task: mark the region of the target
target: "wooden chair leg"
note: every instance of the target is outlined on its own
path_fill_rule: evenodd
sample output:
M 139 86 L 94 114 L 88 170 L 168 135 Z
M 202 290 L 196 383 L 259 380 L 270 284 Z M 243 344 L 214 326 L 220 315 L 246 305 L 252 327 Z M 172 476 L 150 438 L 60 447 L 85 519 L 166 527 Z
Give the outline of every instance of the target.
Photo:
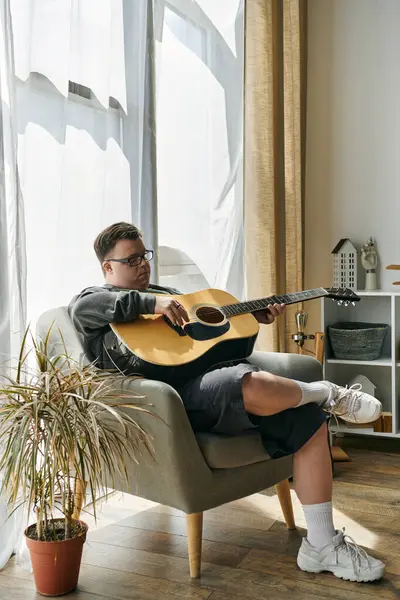
M 203 512 L 199 513 L 187 514 L 186 517 L 187 532 L 190 573 L 191 578 L 200 578 L 201 564 L 202 538 L 203 524 Z
M 282 510 L 287 528 L 287 529 L 292 530 L 296 529 L 294 517 L 293 507 L 290 492 L 290 488 L 289 481 L 286 479 L 276 485 L 275 487 Z
M 87 483 L 79 479 L 77 479 L 75 483 L 74 498 L 75 509 L 72 518 L 79 520 L 81 512 L 86 497 L 86 493 Z

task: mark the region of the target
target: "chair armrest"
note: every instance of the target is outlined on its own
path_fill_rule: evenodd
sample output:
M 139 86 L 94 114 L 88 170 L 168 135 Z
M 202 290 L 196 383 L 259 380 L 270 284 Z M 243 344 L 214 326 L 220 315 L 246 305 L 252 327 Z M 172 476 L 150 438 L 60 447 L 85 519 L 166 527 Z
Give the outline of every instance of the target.
M 323 378 L 322 371 L 322 367 L 319 361 L 312 357 L 308 356 L 291 353 L 260 352 L 256 351 L 249 358 L 250 362 L 261 368 L 261 369 L 280 376 L 306 382 L 318 381 Z
M 129 377 L 124 377 L 113 391 L 117 396 L 119 392 L 125 404 L 140 402 L 152 415 L 126 408 L 120 409 L 129 413 L 151 437 L 154 450 L 154 460 L 145 452 L 138 457 L 139 465 L 132 460 L 127 466 L 130 483 L 130 490 L 127 490 L 122 481 L 120 489 L 146 498 L 158 502 L 183 510 L 191 503 L 193 494 L 198 493 L 199 486 L 210 485 L 211 472 L 203 457 L 190 424 L 182 401 L 179 395 L 171 386 L 158 381 Z M 135 394 L 143 398 L 134 398 Z M 131 398 L 125 397 L 131 394 Z

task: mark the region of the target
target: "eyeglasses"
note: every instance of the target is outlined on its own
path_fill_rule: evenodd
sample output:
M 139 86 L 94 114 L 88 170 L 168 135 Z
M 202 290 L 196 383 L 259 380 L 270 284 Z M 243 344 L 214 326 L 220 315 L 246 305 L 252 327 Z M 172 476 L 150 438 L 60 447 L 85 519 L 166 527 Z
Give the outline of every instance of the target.
M 127 258 L 119 259 L 105 259 L 109 262 L 117 262 L 127 264 L 131 267 L 138 266 L 144 260 L 148 262 L 152 260 L 154 255 L 154 250 L 147 250 L 142 254 L 136 254 L 131 256 Z

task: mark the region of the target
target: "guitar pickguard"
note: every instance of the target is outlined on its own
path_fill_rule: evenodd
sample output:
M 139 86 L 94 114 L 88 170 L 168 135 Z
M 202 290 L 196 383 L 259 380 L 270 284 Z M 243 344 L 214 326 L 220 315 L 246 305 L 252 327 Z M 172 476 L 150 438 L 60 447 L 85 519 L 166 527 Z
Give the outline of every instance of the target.
M 230 328 L 230 324 L 228 320 L 220 326 L 210 326 L 197 321 L 198 322 L 194 322 L 188 323 L 184 326 L 184 330 L 187 335 L 196 341 L 204 341 L 218 338 L 228 332 Z

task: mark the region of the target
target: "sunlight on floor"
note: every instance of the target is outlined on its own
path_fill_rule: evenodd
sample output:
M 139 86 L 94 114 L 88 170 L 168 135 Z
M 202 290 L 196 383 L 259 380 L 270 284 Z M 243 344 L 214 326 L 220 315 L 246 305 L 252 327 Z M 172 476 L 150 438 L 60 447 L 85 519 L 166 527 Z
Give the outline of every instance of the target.
M 276 521 L 283 522 L 283 517 L 277 495 L 254 494 L 248 497 L 226 505 L 212 509 L 205 514 L 206 521 L 216 521 L 230 523 L 234 526 L 240 526 L 266 530 L 270 529 Z M 95 522 L 90 504 L 80 517 L 90 526 L 91 531 L 98 531 L 110 525 L 120 523 L 125 519 L 134 515 L 147 511 L 184 517 L 183 512 L 135 496 L 115 491 L 100 501 L 98 507 L 97 522 Z M 340 529 L 344 527 L 347 534 L 355 539 L 359 543 L 370 549 L 378 549 L 382 544 L 382 536 L 375 533 L 341 510 L 334 509 L 334 519 L 336 527 Z M 305 528 L 305 521 L 302 509 L 295 492 L 291 492 L 296 523 L 299 528 Z
M 230 524 L 234 526 L 248 527 L 268 531 L 276 521 L 283 519 L 278 499 L 275 493 L 271 495 L 257 494 L 205 511 L 205 522 L 217 521 L 221 523 Z M 95 520 L 90 505 L 83 511 L 81 517 L 93 529 L 99 530 L 112 524 L 116 524 L 131 516 L 144 512 L 150 512 L 181 517 L 185 517 L 184 512 L 131 495 L 115 491 L 98 503 L 97 510 L 97 524 Z M 292 497 L 295 513 L 299 513 L 300 518 L 302 514 L 301 507 L 298 502 L 296 494 L 292 490 Z
M 139 497 L 117 491 L 114 491 L 104 498 L 97 502 L 97 520 L 95 520 L 92 508 L 90 504 L 90 498 L 87 499 L 88 505 L 82 510 L 81 519 L 87 523 L 91 530 L 99 530 L 110 525 L 118 523 L 126 518 L 161 505 L 154 502 L 140 498 Z
M 345 528 L 345 533 L 355 539 L 358 543 L 371 549 L 378 548 L 381 535 L 379 536 L 375 533 L 365 527 L 345 513 L 337 509 L 334 509 L 334 518 L 335 526 L 341 529 Z

